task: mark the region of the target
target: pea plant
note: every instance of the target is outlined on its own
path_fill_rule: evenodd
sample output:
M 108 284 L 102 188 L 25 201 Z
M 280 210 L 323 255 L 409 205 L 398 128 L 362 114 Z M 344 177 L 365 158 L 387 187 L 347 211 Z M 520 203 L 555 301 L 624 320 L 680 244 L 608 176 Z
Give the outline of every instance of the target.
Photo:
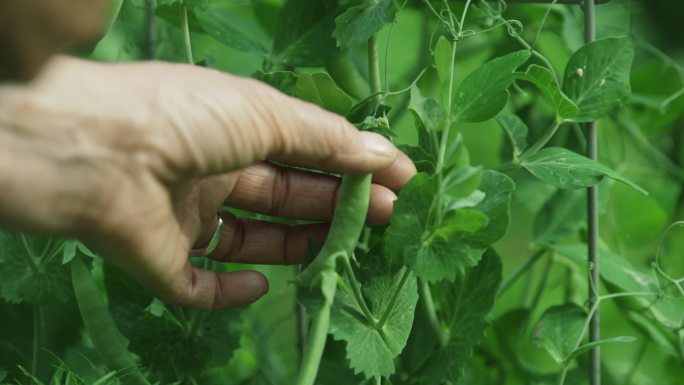
M 341 190 L 326 243 L 309 242 L 309 258 L 300 268 L 263 267 L 275 290 L 251 307 L 207 312 L 171 306 L 152 297 L 135 281 L 105 263 L 80 242 L 4 232 L 0 241 L 0 309 L 0 383 L 101 384 L 558 384 L 680 384 L 684 375 L 684 268 L 681 212 L 683 169 L 684 66 L 647 41 L 639 31 L 649 28 L 645 1 L 582 1 L 426 0 L 126 0 L 109 32 L 89 56 L 98 60 L 166 59 L 251 76 L 283 92 L 342 115 L 360 130 L 374 131 L 391 139 L 415 163 L 418 173 L 399 192 L 389 226 L 365 225 L 372 175 L 341 175 Z M 197 258 L 192 262 L 222 271 L 239 268 Z M 293 221 L 233 210 L 239 214 L 274 221 Z

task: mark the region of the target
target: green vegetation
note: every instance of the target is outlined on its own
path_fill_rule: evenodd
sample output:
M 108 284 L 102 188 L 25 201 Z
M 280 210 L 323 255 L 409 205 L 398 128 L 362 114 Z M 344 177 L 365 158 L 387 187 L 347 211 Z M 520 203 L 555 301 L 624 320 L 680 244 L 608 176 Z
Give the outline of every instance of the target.
M 155 59 L 189 63 L 256 78 L 288 94 L 343 115 L 360 129 L 375 131 L 392 139 L 415 163 L 419 173 L 399 192 L 390 226 L 365 226 L 371 175 L 345 175 L 329 238 L 323 245 L 310 245 L 310 258 L 300 272 L 287 267 L 258 267 L 271 281 L 271 292 L 251 307 L 205 312 L 162 304 L 130 278 L 103 262 L 78 241 L 3 233 L 0 239 L 0 383 L 91 384 L 407 384 L 589 384 L 588 351 L 601 346 L 603 384 L 680 385 L 684 376 L 684 251 L 682 226 L 684 67 L 646 40 L 663 41 L 670 55 L 683 55 L 649 15 L 650 2 L 614 0 L 596 7 L 597 41 L 584 45 L 582 8 L 576 4 L 522 4 L 497 0 L 462 1 L 324 0 L 128 0 L 90 58 L 107 61 Z M 587 187 L 599 187 L 600 284 L 588 285 L 588 274 L 597 266 L 587 263 Z M 584 123 L 598 121 L 599 161 L 587 157 L 588 138 Z M 601 340 L 589 340 L 590 319 L 601 309 Z M 243 268 L 198 259 L 194 262 L 219 270 Z M 673 2 L 669 12 L 681 14 L 682 6 Z

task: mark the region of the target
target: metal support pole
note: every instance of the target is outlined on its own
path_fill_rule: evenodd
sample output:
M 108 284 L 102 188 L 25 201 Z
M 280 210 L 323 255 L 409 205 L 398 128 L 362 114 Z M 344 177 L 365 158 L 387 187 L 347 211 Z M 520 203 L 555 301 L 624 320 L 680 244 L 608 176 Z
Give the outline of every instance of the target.
M 600 275 L 599 234 L 598 185 L 587 189 L 588 236 L 588 264 L 590 268 L 589 273 L 589 307 L 593 306 L 598 300 L 600 288 Z M 595 26 L 595 0 L 585 0 L 583 4 L 584 13 L 585 41 L 588 45 L 596 39 Z M 596 347 L 589 351 L 589 385 L 601 385 L 601 369 L 600 348 Z M 585 125 L 588 137 L 587 144 L 588 157 L 594 160 L 598 160 L 598 143 L 596 122 L 592 122 Z M 589 342 L 600 341 L 600 309 L 597 309 L 590 321 L 589 330 Z M 586 69 L 590 71 L 596 69 Z

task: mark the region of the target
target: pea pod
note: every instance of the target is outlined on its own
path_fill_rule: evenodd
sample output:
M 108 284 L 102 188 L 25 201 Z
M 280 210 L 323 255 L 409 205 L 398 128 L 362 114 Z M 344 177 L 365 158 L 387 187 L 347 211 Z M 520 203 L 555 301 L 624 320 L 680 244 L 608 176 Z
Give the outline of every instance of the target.
M 105 364 L 109 369 L 122 374 L 118 377 L 125 385 L 149 385 L 140 372 L 125 345 L 123 339 L 99 293 L 97 286 L 92 277 L 81 256 L 77 254 L 71 263 L 71 275 L 74 292 L 83 321 L 95 347 L 101 356 Z
M 294 281 L 299 286 L 311 286 L 317 283 L 320 273 L 326 270 L 334 270 L 336 257 L 343 255 L 350 256 L 355 247 L 364 225 L 370 197 L 371 173 L 362 175 L 344 175 L 342 182 L 339 201 L 337 205 L 329 233 L 325 243 L 315 259 Z

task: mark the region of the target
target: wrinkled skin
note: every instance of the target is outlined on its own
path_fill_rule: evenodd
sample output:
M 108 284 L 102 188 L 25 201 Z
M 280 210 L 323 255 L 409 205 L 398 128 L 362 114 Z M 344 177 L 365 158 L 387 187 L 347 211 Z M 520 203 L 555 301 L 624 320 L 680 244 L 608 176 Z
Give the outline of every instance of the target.
M 50 61 L 41 75 L 26 85 L 0 85 L 0 226 L 14 230 L 79 237 L 106 259 L 135 277 L 155 295 L 170 303 L 208 309 L 251 303 L 269 289 L 265 278 L 254 270 L 218 274 L 190 266 L 187 251 L 206 244 L 216 229 L 216 215 L 222 205 L 273 215 L 322 222 L 317 224 L 291 226 L 240 219 L 226 212 L 220 213 L 225 223 L 218 248 L 209 257 L 223 261 L 277 264 L 300 263 L 305 255 L 308 235 L 323 239 L 333 212 L 339 180 L 329 175 L 278 166 L 263 160 L 342 173 L 375 173 L 368 222 L 387 223 L 396 191 L 416 173 L 411 161 L 380 135 L 359 132 L 341 117 L 285 95 L 256 81 L 185 65 L 157 63 L 103 64 L 59 57 Z

